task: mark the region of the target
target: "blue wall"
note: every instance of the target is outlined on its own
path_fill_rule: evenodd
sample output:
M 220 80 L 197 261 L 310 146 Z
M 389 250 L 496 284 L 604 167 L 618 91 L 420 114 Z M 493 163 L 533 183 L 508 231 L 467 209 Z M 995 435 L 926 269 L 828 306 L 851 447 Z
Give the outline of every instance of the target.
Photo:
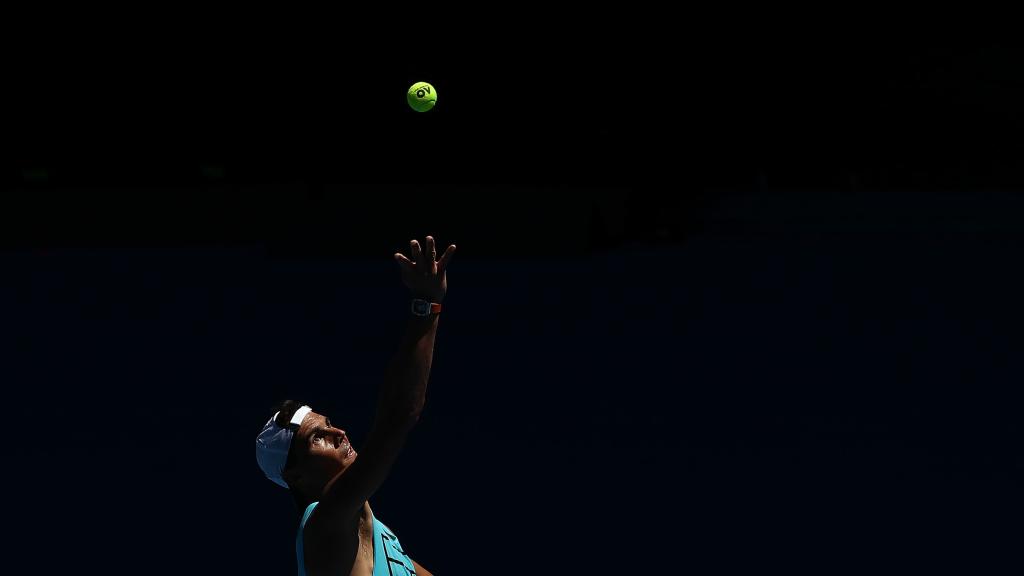
M 634 246 L 575 258 L 454 258 L 426 410 L 390 478 L 371 501 L 377 514 L 396 532 L 412 557 L 438 574 L 571 573 L 681 573 L 688 569 L 766 566 L 776 560 L 834 567 L 899 550 L 913 555 L 941 538 L 959 539 L 962 513 L 985 519 L 971 526 L 993 527 L 1004 518 L 1023 469 L 1017 391 L 1024 374 L 1017 338 L 1021 317 L 1020 236 L 972 231 L 914 233 L 913 227 L 820 230 L 804 229 L 705 233 L 675 247 Z M 286 492 L 262 478 L 253 458 L 253 440 L 275 401 L 302 398 L 350 431 L 357 444 L 366 438 L 376 387 L 403 328 L 407 298 L 388 253 L 377 259 L 281 259 L 253 248 L 105 249 L 7 253 L 1 257 L 0 316 L 10 444 L 6 477 L 16 547 L 54 573 L 94 566 L 109 572 L 282 574 L 294 571 L 294 507 Z

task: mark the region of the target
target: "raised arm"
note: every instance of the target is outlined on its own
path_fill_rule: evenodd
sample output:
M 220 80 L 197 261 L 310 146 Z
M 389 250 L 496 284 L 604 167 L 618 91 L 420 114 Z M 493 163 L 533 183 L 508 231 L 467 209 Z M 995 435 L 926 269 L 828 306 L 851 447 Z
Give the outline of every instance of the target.
M 329 482 L 325 488 L 321 498 L 322 513 L 338 517 L 352 517 L 385 480 L 405 442 L 407 435 L 417 422 L 424 406 L 439 315 L 433 312 L 427 316 L 416 316 L 410 310 L 410 318 L 397 352 L 388 364 L 378 397 L 375 419 L 365 445 L 353 464 Z M 446 268 L 456 248 L 451 244 L 437 260 L 434 238 L 427 236 L 423 247 L 415 240 L 410 241 L 411 259 L 400 253 L 393 255 L 399 265 L 403 282 L 409 289 L 413 298 L 440 304 L 446 293 Z

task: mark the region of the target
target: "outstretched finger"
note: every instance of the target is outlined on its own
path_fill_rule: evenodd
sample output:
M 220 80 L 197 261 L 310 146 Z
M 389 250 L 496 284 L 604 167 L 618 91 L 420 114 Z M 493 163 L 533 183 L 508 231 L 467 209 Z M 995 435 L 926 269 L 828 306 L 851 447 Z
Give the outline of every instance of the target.
M 445 270 L 448 263 L 456 250 L 456 246 L 452 243 L 445 251 L 438 263 L 438 272 L 441 272 Z
M 412 261 L 411 261 L 401 253 L 396 253 L 394 256 L 403 271 L 411 273 L 415 270 L 415 267 Z
M 413 239 L 410 243 L 411 258 L 413 262 L 419 264 L 422 260 L 422 250 L 420 245 L 417 240 Z
M 437 259 L 435 241 L 432 236 L 426 236 L 425 241 L 426 254 L 429 256 L 431 263 L 435 262 Z

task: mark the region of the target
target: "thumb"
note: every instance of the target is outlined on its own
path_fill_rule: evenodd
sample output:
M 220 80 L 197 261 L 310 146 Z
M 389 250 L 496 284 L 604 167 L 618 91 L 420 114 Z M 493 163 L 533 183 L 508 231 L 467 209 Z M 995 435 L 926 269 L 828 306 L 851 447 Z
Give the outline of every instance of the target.
M 400 253 L 395 253 L 394 257 L 396 261 L 403 270 L 413 271 L 412 270 L 414 266 L 410 260 Z

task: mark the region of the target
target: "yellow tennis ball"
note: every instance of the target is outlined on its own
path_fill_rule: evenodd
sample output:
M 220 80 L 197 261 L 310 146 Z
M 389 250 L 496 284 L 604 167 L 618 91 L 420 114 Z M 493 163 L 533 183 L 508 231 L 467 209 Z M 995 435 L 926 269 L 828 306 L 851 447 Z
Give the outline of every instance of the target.
M 432 85 L 426 82 L 417 82 L 410 87 L 407 94 L 407 99 L 411 108 L 419 112 L 425 112 L 430 110 L 436 105 L 437 97 L 436 91 Z

